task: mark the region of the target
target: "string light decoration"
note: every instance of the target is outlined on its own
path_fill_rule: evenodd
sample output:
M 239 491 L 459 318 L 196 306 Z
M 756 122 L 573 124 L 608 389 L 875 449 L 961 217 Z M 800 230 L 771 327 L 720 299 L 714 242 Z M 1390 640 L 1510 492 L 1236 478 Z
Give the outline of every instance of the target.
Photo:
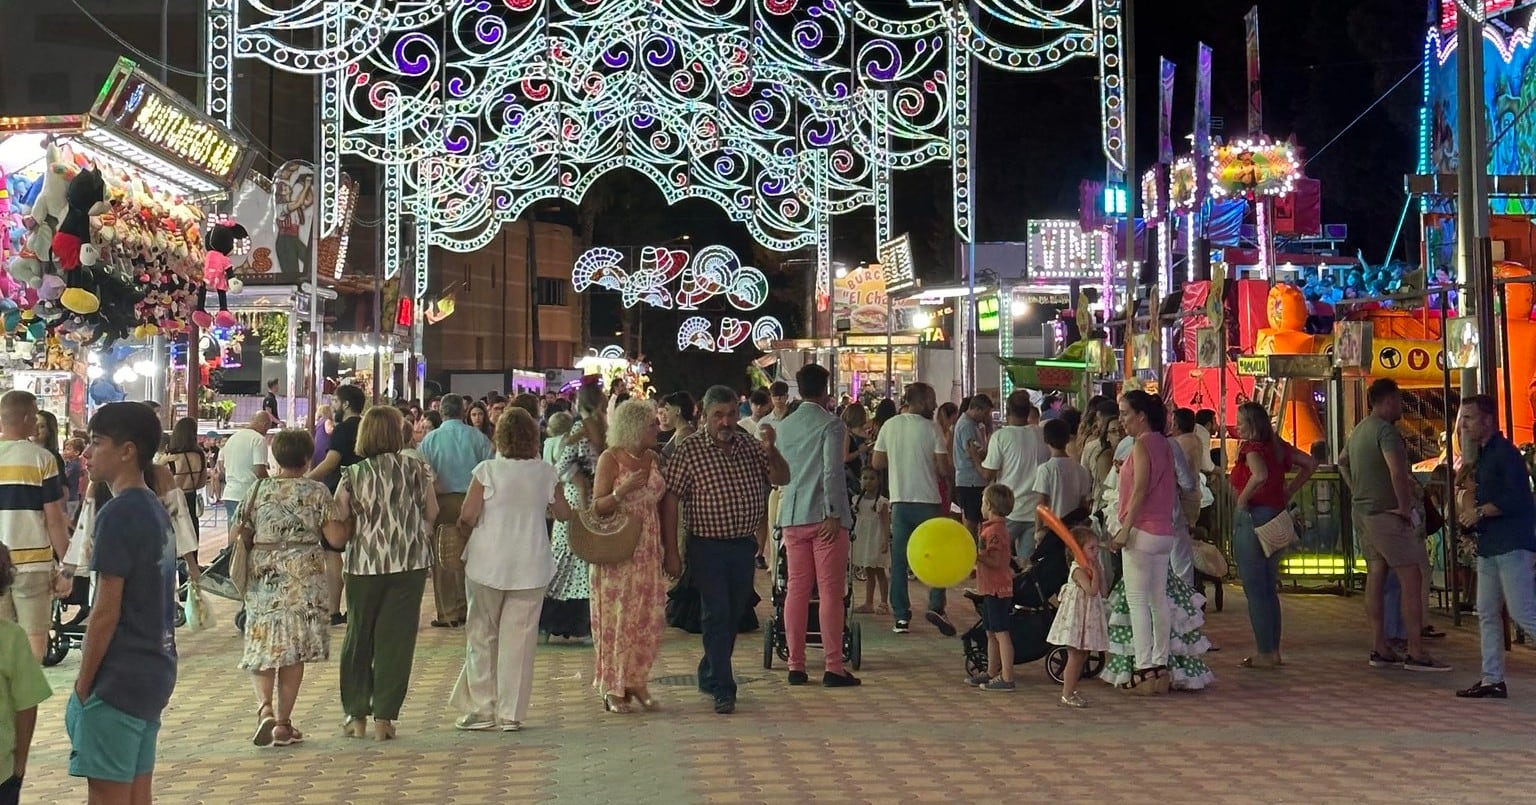
M 830 261 L 830 218 L 873 206 L 879 242 L 891 237 L 890 174 L 944 161 L 951 165 L 955 231 L 972 240 L 970 180 L 971 61 L 1010 72 L 1045 72 L 1080 58 L 1098 61 L 1103 144 L 1111 170 L 1124 170 L 1122 0 L 1074 0 L 1046 5 L 1030 0 L 983 0 L 972 17 L 963 5 L 922 0 L 876 6 L 857 0 L 480 0 L 476 1 L 296 0 L 280 8 L 263 0 L 206 0 L 211 22 L 208 106 L 227 116 L 234 59 L 256 59 L 283 71 L 320 76 L 320 182 L 334 188 L 344 156 L 382 165 L 387 194 L 394 185 L 414 233 L 417 294 L 425 293 L 428 246 L 477 250 L 534 204 L 556 198 L 578 203 L 595 181 L 614 169 L 628 168 L 647 176 L 672 204 L 691 197 L 713 200 L 766 247 L 782 251 L 814 246 L 824 269 Z M 335 228 L 332 205 L 322 205 L 322 232 Z
M 752 312 L 766 302 L 769 290 L 768 278 L 756 267 L 742 265 L 735 254 L 723 246 L 708 245 L 691 256 L 687 251 L 648 246 L 641 249 L 639 270 L 629 271 L 624 267 L 625 255 L 621 251 L 608 247 L 594 247 L 579 255 L 572 268 L 572 288 L 579 293 L 595 286 L 620 293 L 626 309 L 642 303 L 665 309 L 696 310 L 702 304 L 718 296 L 724 296 L 731 306 L 740 311 Z
M 1169 169 L 1169 200 L 1170 210 L 1175 213 L 1186 213 L 1198 208 L 1203 193 L 1196 163 L 1192 157 L 1177 157 Z
M 726 353 L 733 352 L 750 341 L 759 351 L 766 352 L 772 349 L 773 342 L 784 339 L 784 331 L 781 322 L 773 316 L 763 316 L 752 322 L 727 316 L 721 320 L 717 335 L 711 333 L 712 323 L 704 316 L 691 316 L 685 320 L 678 330 L 677 345 L 679 351 L 694 349 Z
M 1109 249 L 1109 236 L 1106 230 L 1083 231 L 1078 221 L 1062 219 L 1030 220 L 1028 227 L 1028 247 L 1029 263 L 1027 273 L 1030 279 L 1099 279 Z
M 1239 196 L 1251 198 L 1261 196 L 1284 196 L 1293 192 L 1296 180 L 1302 175 L 1294 146 L 1265 140 L 1240 139 L 1231 144 L 1218 146 L 1213 149 L 1209 179 L 1212 196 Z

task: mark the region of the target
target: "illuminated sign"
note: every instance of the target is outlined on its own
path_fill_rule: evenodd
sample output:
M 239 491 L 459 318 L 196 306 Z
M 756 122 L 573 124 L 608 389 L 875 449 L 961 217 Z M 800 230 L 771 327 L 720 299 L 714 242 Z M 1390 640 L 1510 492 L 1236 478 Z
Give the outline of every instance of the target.
M 999 302 L 998 297 L 989 295 L 981 298 L 977 301 L 977 331 L 983 333 L 993 333 L 998 331 L 1000 325 Z
M 1237 357 L 1237 371 L 1240 376 L 1265 376 L 1268 371 L 1268 356 L 1254 356 L 1247 355 Z
M 1478 16 L 1483 20 L 1502 14 L 1517 7 L 1527 4 L 1530 0 L 1469 0 L 1461 0 L 1462 4 L 1479 6 Z M 1454 30 L 1457 23 L 1457 14 L 1458 0 L 1440 0 L 1441 14 L 1441 29 L 1447 31 Z
M 879 258 L 885 278 L 886 292 L 893 293 L 913 287 L 915 283 L 914 267 L 909 236 L 905 234 L 881 244 L 878 249 Z
M 1101 279 L 1109 247 L 1109 235 L 1102 229 L 1084 233 L 1078 221 L 1065 219 L 1031 220 L 1028 224 L 1028 255 L 1027 276 L 1031 279 Z
M 146 146 L 168 159 L 200 172 L 226 186 L 231 185 L 244 166 L 248 153 L 244 143 L 204 115 L 192 104 L 161 86 L 138 70 L 132 61 L 121 58 L 101 89 L 91 115 L 96 121 L 108 124 L 140 145 Z

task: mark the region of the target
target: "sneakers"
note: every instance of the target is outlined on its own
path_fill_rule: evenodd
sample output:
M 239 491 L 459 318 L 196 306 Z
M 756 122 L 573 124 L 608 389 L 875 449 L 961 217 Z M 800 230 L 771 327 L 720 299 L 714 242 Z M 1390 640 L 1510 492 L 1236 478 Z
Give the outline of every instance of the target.
M 1000 677 L 989 681 L 984 685 L 980 686 L 980 690 L 991 692 L 1013 692 L 1017 689 L 1014 681 L 1005 681 Z
M 1451 670 L 1451 666 L 1428 657 L 1422 658 L 1416 658 L 1409 656 L 1403 660 L 1403 670 L 1422 672 L 1447 672 Z
M 947 637 L 951 637 L 955 636 L 957 632 L 956 628 L 941 611 L 928 611 L 925 616 L 929 623 L 936 627 L 941 634 Z
M 1075 708 L 1083 708 L 1087 707 L 1087 702 L 1077 693 L 1075 692 L 1069 696 L 1063 694 L 1059 699 L 1060 703 L 1067 706 Z
M 807 684 L 808 680 L 808 674 L 804 671 L 795 671 L 793 670 L 788 673 L 788 684 L 792 686 L 798 686 Z
M 455 721 L 455 728 L 464 731 L 483 731 L 495 729 L 498 725 L 497 720 L 490 716 L 472 713 L 463 715 Z
M 981 687 L 985 685 L 990 681 L 990 677 L 985 674 L 971 675 L 966 680 L 966 684 L 967 684 L 973 687 Z
M 1469 688 L 1456 691 L 1457 698 L 1485 698 L 1508 699 L 1507 687 L 1504 682 L 1489 684 L 1481 681 Z
M 907 620 L 895 620 L 892 632 L 898 634 L 907 634 L 910 630 L 910 622 Z
M 1381 669 L 1399 667 L 1403 666 L 1403 659 L 1395 654 L 1383 655 L 1373 650 L 1369 657 L 1368 662 L 1371 667 Z
M 734 713 L 736 706 L 736 699 L 733 697 L 725 697 L 721 696 L 715 698 L 713 709 L 716 714 L 727 715 Z
M 500 721 L 500 730 L 504 732 L 517 732 L 521 730 L 521 722 L 517 721 Z
M 862 684 L 860 679 L 845 671 L 843 674 L 834 674 L 830 672 L 825 672 L 822 683 L 824 687 L 831 688 L 856 687 Z

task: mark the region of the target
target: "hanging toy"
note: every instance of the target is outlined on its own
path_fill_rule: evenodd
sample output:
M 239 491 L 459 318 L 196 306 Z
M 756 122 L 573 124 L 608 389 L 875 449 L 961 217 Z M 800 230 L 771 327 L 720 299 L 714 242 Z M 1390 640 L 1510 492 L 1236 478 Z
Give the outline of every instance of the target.
M 69 182 L 66 194 L 69 209 L 51 242 L 54 261 L 65 274 L 68 286 L 61 298 L 61 302 L 68 310 L 87 315 L 99 307 L 99 299 L 89 289 L 91 283 L 85 275 L 94 269 L 82 269 L 81 249 L 90 243 L 90 215 L 105 202 L 105 182 L 97 168 L 80 172 Z
M 202 329 L 215 324 L 221 327 L 232 327 L 236 322 L 234 316 L 228 311 L 227 294 L 230 289 L 230 273 L 233 264 L 229 256 L 234 249 L 236 241 L 250 237 L 245 228 L 238 224 L 229 223 L 213 226 L 207 237 L 207 251 L 204 262 L 203 284 L 199 290 L 197 309 L 191 319 Z M 210 316 L 206 310 L 206 298 L 209 288 L 218 293 L 219 311 L 216 316 Z

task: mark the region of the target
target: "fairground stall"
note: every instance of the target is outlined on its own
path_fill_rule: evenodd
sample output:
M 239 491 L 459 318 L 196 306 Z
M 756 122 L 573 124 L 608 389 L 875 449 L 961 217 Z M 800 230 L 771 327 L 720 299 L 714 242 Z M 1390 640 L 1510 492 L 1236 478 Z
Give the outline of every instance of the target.
M 91 110 L 79 115 L 0 119 L 0 219 L 5 229 L 0 241 L 0 313 L 4 319 L 8 371 L 43 370 L 44 376 L 12 375 L 9 382 L 42 390 L 75 427 L 83 425 L 89 405 L 125 399 L 163 399 L 168 354 L 166 340 L 184 334 L 194 313 L 201 309 L 210 210 L 244 174 L 254 154 L 242 139 L 205 117 L 196 106 L 150 78 L 130 60 L 121 59 L 109 74 Z

